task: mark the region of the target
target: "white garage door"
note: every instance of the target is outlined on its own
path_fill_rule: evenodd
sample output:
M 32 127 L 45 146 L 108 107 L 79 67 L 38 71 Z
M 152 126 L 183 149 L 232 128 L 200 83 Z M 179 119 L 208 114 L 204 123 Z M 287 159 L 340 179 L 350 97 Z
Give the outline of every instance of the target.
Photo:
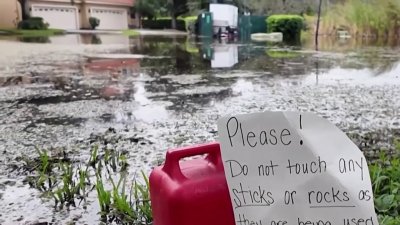
M 98 18 L 100 21 L 100 25 L 96 28 L 99 29 L 103 29 L 118 30 L 127 29 L 128 27 L 128 19 L 127 10 L 125 9 L 100 8 L 91 8 L 91 16 L 94 17 Z
M 49 27 L 51 28 L 64 29 L 79 29 L 78 23 L 78 19 L 77 10 L 75 7 L 61 6 L 50 6 L 36 5 L 32 5 L 32 16 L 37 17 L 41 17 L 43 18 L 45 22 L 49 23 Z

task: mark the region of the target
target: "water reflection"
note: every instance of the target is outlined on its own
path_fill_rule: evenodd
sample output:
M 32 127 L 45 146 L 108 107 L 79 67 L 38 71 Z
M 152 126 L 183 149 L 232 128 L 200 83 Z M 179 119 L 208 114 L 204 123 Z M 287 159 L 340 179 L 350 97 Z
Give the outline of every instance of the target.
M 295 46 L 275 45 L 264 43 L 221 43 L 206 39 L 200 40 L 178 37 L 128 37 L 116 35 L 71 35 L 34 40 L 43 44 L 25 43 L 15 43 L 18 39 L 0 40 L 0 47 L 3 51 L 0 57 L 0 151 L 9 155 L 0 166 L 0 171 L 7 173 L 7 164 L 15 156 L 32 154 L 35 146 L 53 146 L 76 150 L 84 157 L 90 147 L 86 145 L 101 137 L 108 143 L 117 142 L 115 147 L 130 151 L 128 160 L 133 170 L 151 167 L 150 163 L 160 156 L 164 156 L 167 148 L 211 141 L 216 137 L 216 122 L 219 117 L 229 114 L 258 112 L 267 110 L 300 111 L 310 111 L 328 119 L 344 130 L 362 137 L 367 132 L 378 133 L 380 145 L 372 143 L 377 149 L 388 148 L 388 143 L 393 145 L 393 133 L 398 137 L 400 98 L 400 52 L 397 47 L 355 46 L 344 43 L 321 43 L 321 52 L 315 52 L 313 48 Z M 15 204 L 15 208 L 7 203 L 13 201 L 5 196 L 5 202 L 12 211 L 18 212 L 17 208 L 37 208 L 33 200 L 27 205 Z M 337 51 L 327 51 L 331 44 L 341 46 Z M 99 218 L 93 215 L 87 224 L 93 224 L 92 218 Z
M 84 73 L 89 76 L 92 75 L 97 75 L 97 74 L 106 72 L 112 75 L 116 75 L 116 76 L 120 73 L 121 75 L 125 75 L 137 73 L 140 69 L 140 60 L 136 59 L 132 59 L 118 58 L 113 59 L 105 58 L 106 59 L 98 58 L 88 58 L 84 65 L 85 68 Z
M 144 82 L 138 82 L 135 84 L 136 90 L 134 97 L 135 101 L 137 101 L 140 105 L 144 106 L 149 105 L 151 101 L 150 101 L 146 95 L 146 91 L 145 89 Z M 142 77 L 143 75 L 141 74 L 140 76 Z
M 230 68 L 234 66 L 234 65 L 238 63 L 238 46 L 236 45 L 228 45 L 224 44 L 226 45 L 217 45 L 213 47 L 213 54 L 214 52 L 211 62 L 211 68 Z
M 66 67 L 86 76 L 107 76 L 111 80 L 117 80 L 121 77 L 135 76 L 141 73 L 145 73 L 153 77 L 170 75 L 191 74 L 215 74 L 212 69 L 223 69 L 217 73 L 222 73 L 227 70 L 236 70 L 258 72 L 265 72 L 271 75 L 304 75 L 315 73 L 316 68 L 315 64 L 318 60 L 318 71 L 324 72 L 333 68 L 355 69 L 352 73 L 358 70 L 362 73 L 367 67 L 374 75 L 380 75 L 395 70 L 399 59 L 399 55 L 396 49 L 391 49 L 379 47 L 361 47 L 364 43 L 349 38 L 344 44 L 342 40 L 322 39 L 320 49 L 323 51 L 318 53 L 308 50 L 308 42 L 304 43 L 303 49 L 282 48 L 281 46 L 272 46 L 260 43 L 244 43 L 240 44 L 218 43 L 211 40 L 198 40 L 182 37 L 138 37 L 130 38 L 120 35 L 64 35 L 66 36 L 44 37 L 28 39 L 30 41 L 59 45 L 69 45 L 92 44 L 105 46 L 115 44 L 122 46 L 117 49 L 105 52 L 98 58 L 88 58 L 82 62 L 60 61 L 46 64 L 46 68 L 38 72 L 32 71 L 28 75 L 14 76 L 19 73 L 12 71 L 14 75 L 6 77 L 0 77 L 0 84 L 4 86 L 15 85 L 22 83 L 40 83 L 53 82 L 44 78 L 55 71 L 65 71 Z M 164 57 L 166 58 L 148 58 L 138 59 L 118 58 L 118 55 L 106 56 L 113 53 Z M 326 50 L 334 50 L 336 52 L 326 52 Z M 366 46 L 374 44 L 368 42 Z M 163 83 L 163 78 L 158 80 Z
M 97 45 L 104 44 L 102 45 L 113 44 L 123 44 L 130 45 L 130 40 L 128 36 L 119 35 L 111 34 L 84 34 L 80 35 L 70 34 L 72 35 L 67 35 L 45 36 L 28 36 L 10 37 L 9 39 L 17 40 L 21 42 L 32 43 L 59 44 L 57 45 L 69 45 L 90 44 Z
M 316 82 L 314 76 L 314 74 L 317 78 L 317 85 L 319 81 L 324 84 L 350 84 L 355 85 L 359 84 L 368 85 L 381 85 L 388 84 L 393 85 L 400 84 L 400 63 L 396 63 L 395 65 L 391 66 L 390 70 L 383 71 L 378 73 L 380 75 L 377 75 L 377 71 L 379 71 L 379 67 L 377 70 L 372 70 L 368 68 L 360 69 L 348 69 L 340 67 L 339 66 L 326 71 L 322 73 L 315 72 L 306 77 L 305 81 L 309 84 L 312 84 Z
M 50 38 L 46 36 L 42 36 L 34 37 L 26 36 L 28 37 L 18 37 L 18 40 L 22 42 L 31 43 L 51 43 Z
M 383 48 L 398 48 L 400 45 L 400 39 L 383 39 L 385 38 L 377 39 L 355 38 L 346 38 L 348 39 L 333 37 L 325 36 L 321 36 L 319 43 L 319 51 L 340 52 L 351 52 L 368 48 L 374 48 L 378 47 Z M 308 49 L 314 49 L 314 38 L 306 39 L 302 42 L 302 47 Z
M 18 86 L 46 87 L 42 94 L 32 96 L 23 94 L 9 101 L 25 104 L 42 105 L 100 100 L 113 101 L 122 101 L 135 106 L 128 110 L 102 114 L 98 117 L 123 123 L 138 120 L 149 123 L 171 117 L 169 110 L 191 113 L 220 101 L 237 96 L 252 95 L 258 83 L 268 88 L 283 84 L 288 86 L 311 85 L 366 84 L 398 84 L 400 69 L 399 63 L 400 53 L 393 47 L 369 47 L 355 48 L 352 43 L 359 47 L 358 42 L 347 43 L 328 41 L 321 41 L 321 52 L 316 52 L 308 48 L 306 42 L 303 48 L 263 43 L 222 43 L 207 39 L 198 40 L 184 37 L 136 37 L 130 38 L 120 35 L 68 35 L 62 36 L 50 37 L 44 41 L 40 39 L 36 42 L 45 42 L 50 51 L 34 57 L 28 57 L 11 68 L 0 61 L 0 86 L 4 88 Z M 75 46 L 76 52 L 58 51 L 58 45 Z M 38 118 L 38 122 L 56 124 L 54 120 Z M 334 52 L 323 51 L 330 48 L 338 50 Z M 66 123 L 64 117 L 60 116 L 62 124 Z M 72 124 L 82 120 L 70 120 Z
M 150 74 L 166 75 L 171 74 L 186 74 L 209 73 L 212 68 L 260 71 L 267 71 L 273 74 L 285 75 L 296 74 L 306 74 L 313 71 L 313 66 L 316 56 L 324 58 L 319 64 L 322 69 L 327 69 L 339 66 L 343 68 L 352 68 L 356 69 L 367 68 L 374 70 L 378 74 L 391 70 L 393 66 L 398 60 L 398 55 L 396 51 L 397 42 L 386 43 L 379 41 L 371 41 L 351 39 L 344 40 L 340 39 L 325 38 L 320 41 L 320 49 L 322 53 L 317 54 L 311 50 L 314 44 L 310 41 L 305 41 L 302 48 L 286 48 L 282 45 L 271 45 L 267 43 L 253 43 L 249 42 L 240 44 L 218 43 L 208 39 L 200 40 L 183 37 L 130 37 L 119 35 L 69 35 L 50 37 L 20 37 L 20 41 L 65 45 L 78 45 L 82 44 L 97 45 L 108 45 L 117 44 L 125 47 L 119 49 L 116 53 L 149 55 L 154 56 L 165 56 L 169 59 L 145 59 L 140 62 Z

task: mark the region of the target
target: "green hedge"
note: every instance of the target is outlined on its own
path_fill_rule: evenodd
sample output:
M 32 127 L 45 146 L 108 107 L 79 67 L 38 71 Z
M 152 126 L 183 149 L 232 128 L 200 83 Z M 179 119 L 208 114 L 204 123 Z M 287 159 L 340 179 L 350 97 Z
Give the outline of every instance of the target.
M 296 15 L 273 15 L 267 18 L 267 26 L 268 32 L 282 32 L 284 40 L 287 41 L 300 40 L 301 34 L 301 30 L 303 29 L 304 25 L 304 21 L 303 17 Z
M 188 16 L 183 18 L 181 19 L 183 19 L 185 23 L 185 27 L 186 31 L 190 31 L 195 32 L 194 29 L 195 31 L 195 23 L 197 22 L 198 16 Z
M 22 21 L 18 23 L 18 29 L 33 30 L 45 30 L 47 29 L 49 25 L 48 24 L 44 22 L 43 18 L 39 17 L 32 17 L 30 18 Z
M 142 24 L 143 28 L 152 29 L 172 29 L 171 25 L 171 21 L 173 21 L 169 18 L 161 18 L 163 19 L 148 20 L 150 19 L 142 20 Z M 188 31 L 189 25 L 191 24 L 187 24 L 192 22 L 191 17 L 187 18 L 178 18 L 177 21 L 177 30 L 184 31 Z

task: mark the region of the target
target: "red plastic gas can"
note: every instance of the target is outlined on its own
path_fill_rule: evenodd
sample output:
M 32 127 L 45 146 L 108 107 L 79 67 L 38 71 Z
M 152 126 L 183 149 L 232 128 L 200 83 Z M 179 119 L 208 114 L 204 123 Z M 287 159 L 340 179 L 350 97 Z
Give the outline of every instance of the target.
M 150 191 L 154 221 L 154 225 L 235 225 L 234 216 L 228 188 L 220 153 L 220 147 L 219 142 L 171 150 L 167 152 L 165 164 L 154 169 L 150 176 Z M 206 154 L 206 158 L 193 159 L 185 161 L 181 161 L 182 158 Z

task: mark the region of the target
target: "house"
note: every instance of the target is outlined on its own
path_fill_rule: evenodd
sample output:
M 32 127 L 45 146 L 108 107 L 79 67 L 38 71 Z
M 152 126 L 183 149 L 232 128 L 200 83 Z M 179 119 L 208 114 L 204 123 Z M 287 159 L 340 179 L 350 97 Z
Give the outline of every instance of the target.
M 96 29 L 111 30 L 117 30 L 128 29 L 130 18 L 130 8 L 134 5 L 134 0 L 27 0 L 26 9 L 32 17 L 41 17 L 49 24 L 49 28 L 55 28 L 69 30 L 86 29 L 90 29 L 89 18 L 94 16 L 100 20 L 100 24 Z
M 18 24 L 22 17 L 22 12 L 21 7 L 18 1 L 16 0 L 0 0 L 0 28 L 16 28 Z

